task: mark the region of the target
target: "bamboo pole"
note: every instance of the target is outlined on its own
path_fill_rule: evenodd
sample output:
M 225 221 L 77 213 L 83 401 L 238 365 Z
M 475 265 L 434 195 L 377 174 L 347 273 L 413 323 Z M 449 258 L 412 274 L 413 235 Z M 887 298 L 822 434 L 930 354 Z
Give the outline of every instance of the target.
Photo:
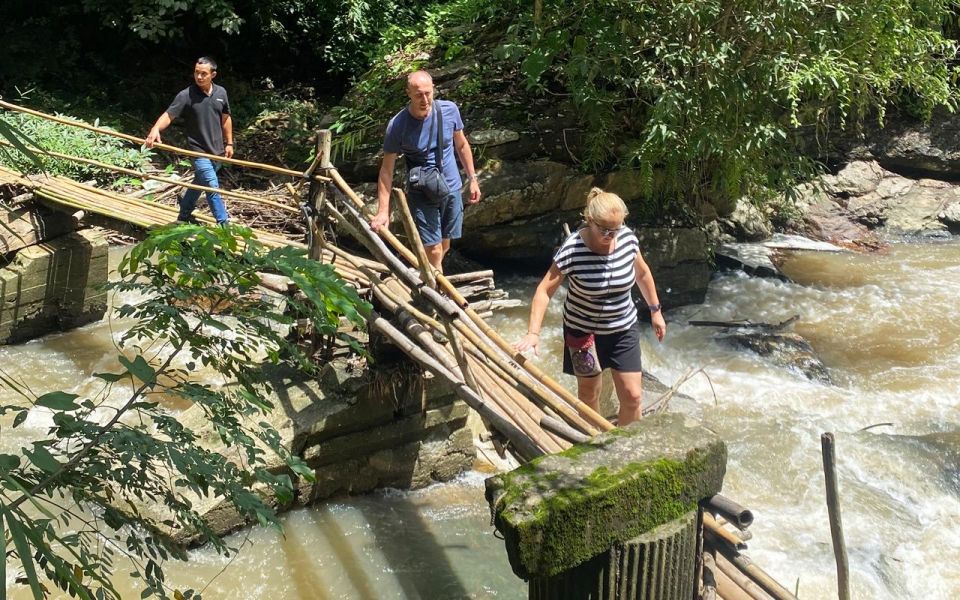
M 703 592 L 700 600 L 716 600 L 717 575 L 716 574 L 717 569 L 714 554 L 705 550 L 702 554 L 703 560 L 702 582 Z
M 408 237 L 414 247 L 421 275 L 422 281 L 432 289 L 436 289 L 437 284 L 433 267 L 430 263 L 411 212 L 408 205 L 403 191 L 394 189 L 394 194 L 403 216 L 403 222 Z M 470 387 L 480 395 L 481 389 L 470 369 L 456 332 L 451 323 L 449 318 L 441 318 L 450 346 L 464 379 Z
M 264 198 L 220 188 L 214 188 L 193 183 L 149 174 L 138 171 L 72 155 L 40 149 L 38 153 L 70 161 L 93 166 L 145 179 L 157 181 L 204 192 L 215 192 L 223 195 L 280 209 L 289 212 L 299 214 L 299 209 L 268 200 Z M 9 146 L 13 145 L 0 139 L 0 145 Z
M 553 433 L 543 428 L 540 423 L 544 415 L 540 409 L 517 391 L 506 386 L 492 374 L 491 370 L 474 359 L 471 363 L 472 371 L 476 373 L 478 379 L 482 379 L 488 382 L 489 395 L 519 411 L 520 416 L 517 422 L 523 422 L 533 431 L 537 432 L 535 438 L 541 443 L 541 447 L 549 453 L 559 452 L 569 447 L 570 443 Z
M 518 352 L 469 307 L 469 304 L 458 291 L 442 274 L 438 274 L 437 279 L 442 288 L 472 322 L 502 350 L 533 377 L 563 399 L 566 403 L 575 408 L 582 418 L 601 431 L 613 430 L 613 425 L 580 400 L 568 390 L 549 377 L 544 372 L 528 361 L 524 355 Z M 363 208 L 364 203 L 348 185 L 336 169 L 331 169 L 330 175 L 335 184 L 354 204 L 357 210 Z M 411 264 L 415 264 L 415 256 L 385 228 L 381 228 L 379 233 L 386 240 Z
M 750 595 L 727 575 L 719 567 L 715 572 L 717 580 L 717 595 L 724 600 L 754 600 L 752 596 Z
M 755 600 L 775 600 L 769 595 L 763 589 L 726 559 L 726 557 L 721 553 L 716 555 L 716 563 L 720 573 L 726 576 Z
M 196 158 L 206 158 L 228 164 L 244 167 L 257 169 L 298 178 L 304 175 L 300 172 L 267 164 L 241 160 L 189 150 L 157 142 L 153 147 L 157 149 Z M 84 129 L 89 131 L 122 139 L 141 145 L 145 145 L 145 139 L 89 125 L 84 123 L 67 120 L 0 100 L 0 107 L 30 115 L 61 124 Z M 328 177 L 313 175 L 311 180 L 322 181 L 331 181 Z
M 850 596 L 849 579 L 849 568 L 843 533 L 837 476 L 836 472 L 835 441 L 833 433 L 828 432 L 821 435 L 822 456 L 825 476 L 826 498 L 834 553 L 837 567 L 838 587 L 838 596 L 840 600 L 849 600 Z
M 747 556 L 724 544 L 716 544 L 716 549 L 728 561 L 764 590 L 768 594 L 776 600 L 797 600 L 795 595 L 780 584 L 762 569 L 751 561 Z
M 485 418 L 507 438 L 519 454 L 527 461 L 543 455 L 543 451 L 518 428 L 493 409 L 488 404 L 441 364 L 418 346 L 412 343 L 408 337 L 398 330 L 387 320 L 371 309 L 359 306 L 361 313 L 367 320 L 371 328 L 380 332 L 400 348 L 410 357 L 431 373 L 448 381 L 453 387 L 458 396 Z
M 750 527 L 754 519 L 752 512 L 730 499 L 720 494 L 716 494 L 704 502 L 708 509 L 722 516 L 729 522 L 739 529 L 744 530 Z
M 742 541 L 720 525 L 710 512 L 703 512 L 703 524 L 705 532 L 711 534 L 736 549 L 741 549 L 746 547 Z
M 525 434 L 544 452 L 556 452 L 564 449 L 555 440 L 551 440 L 543 431 L 539 430 L 534 421 L 529 417 L 525 420 L 517 408 L 501 398 L 494 390 L 495 380 L 491 380 L 484 371 L 486 378 L 475 388 L 467 384 L 472 390 L 483 389 L 492 400 L 491 408 L 499 409 L 503 419 L 508 420 Z M 405 328 L 415 333 L 417 338 L 426 346 L 431 348 L 435 358 L 441 361 L 451 373 L 456 373 L 457 362 L 451 357 L 452 353 L 436 344 L 422 327 L 417 331 L 413 329 L 409 322 L 412 317 L 408 311 L 412 306 L 396 297 L 395 292 L 388 291 L 388 284 L 373 278 L 371 283 L 386 309 L 402 318 Z M 461 371 L 459 382 L 466 383 Z

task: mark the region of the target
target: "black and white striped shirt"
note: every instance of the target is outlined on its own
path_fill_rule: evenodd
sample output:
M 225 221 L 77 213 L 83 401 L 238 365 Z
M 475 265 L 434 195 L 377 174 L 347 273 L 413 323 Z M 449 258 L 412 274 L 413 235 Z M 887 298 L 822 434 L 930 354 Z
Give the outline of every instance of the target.
M 594 333 L 613 333 L 629 329 L 637 319 L 637 311 L 631 296 L 631 290 L 636 281 L 635 261 L 639 251 L 639 243 L 631 228 L 623 227 L 618 234 L 614 251 L 608 255 L 597 254 L 588 248 L 578 231 L 565 240 L 554 257 L 554 262 L 568 281 L 568 292 L 563 311 L 564 322 L 568 327 Z

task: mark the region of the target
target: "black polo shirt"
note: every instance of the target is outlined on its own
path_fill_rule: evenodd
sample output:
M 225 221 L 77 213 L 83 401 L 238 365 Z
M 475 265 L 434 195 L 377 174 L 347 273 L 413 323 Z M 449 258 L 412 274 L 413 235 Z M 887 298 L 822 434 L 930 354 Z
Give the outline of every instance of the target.
M 221 156 L 224 152 L 222 116 L 231 114 L 226 89 L 213 83 L 210 95 L 206 94 L 194 83 L 177 94 L 166 112 L 173 120 L 183 115 L 185 122 L 189 149 Z

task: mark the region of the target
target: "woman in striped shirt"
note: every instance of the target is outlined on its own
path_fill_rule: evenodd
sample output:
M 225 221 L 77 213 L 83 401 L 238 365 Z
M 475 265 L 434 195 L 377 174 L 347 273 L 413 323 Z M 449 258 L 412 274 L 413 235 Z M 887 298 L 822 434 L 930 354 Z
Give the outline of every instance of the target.
M 594 188 L 588 194 L 584 217 L 587 224 L 564 241 L 554 257 L 553 263 L 534 294 L 527 333 L 514 347 L 521 352 L 531 348 L 539 357 L 539 335 L 549 301 L 566 278 L 569 288 L 563 311 L 563 326 L 565 347 L 563 371 L 577 376 L 579 399 L 595 410 L 599 410 L 602 370 L 610 367 L 620 405 L 617 425 L 625 425 L 640 418 L 642 409 L 642 371 L 639 341 L 640 332 L 637 311 L 631 295 L 633 284 L 638 286 L 651 314 L 651 322 L 657 338 L 662 341 L 666 328 L 653 277 L 640 252 L 638 240 L 632 230 L 624 225 L 627 209 L 620 196 Z

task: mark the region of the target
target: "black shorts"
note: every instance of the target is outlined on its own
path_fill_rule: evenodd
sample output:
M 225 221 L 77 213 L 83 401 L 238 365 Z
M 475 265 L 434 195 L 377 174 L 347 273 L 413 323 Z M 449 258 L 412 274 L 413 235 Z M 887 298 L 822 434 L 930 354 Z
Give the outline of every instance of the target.
M 595 334 L 595 343 L 600 366 L 603 369 L 609 368 L 624 372 L 642 372 L 642 367 L 640 343 L 640 328 L 639 321 L 635 321 L 627 330 L 608 334 Z M 563 356 L 563 373 L 570 375 L 575 375 L 569 351 L 564 347 Z M 563 325 L 564 338 L 569 334 L 576 336 L 585 336 L 589 333 Z

